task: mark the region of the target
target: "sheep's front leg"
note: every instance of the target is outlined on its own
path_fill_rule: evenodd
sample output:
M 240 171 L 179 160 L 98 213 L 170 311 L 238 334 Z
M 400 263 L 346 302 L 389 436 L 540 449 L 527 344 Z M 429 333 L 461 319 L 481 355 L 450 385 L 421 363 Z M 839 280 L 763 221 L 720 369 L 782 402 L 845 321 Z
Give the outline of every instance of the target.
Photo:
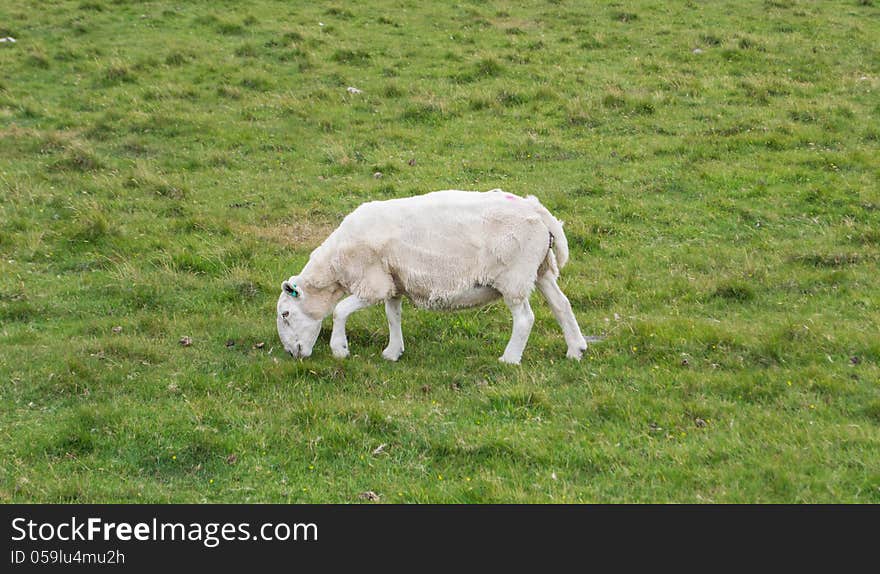
M 392 361 L 397 361 L 404 351 L 404 346 L 401 325 L 401 315 L 402 301 L 400 297 L 385 300 L 385 306 L 386 314 L 389 326 L 389 342 L 387 347 L 383 350 L 382 355 L 385 359 Z
M 512 334 L 503 355 L 498 359 L 502 362 L 513 364 L 519 364 L 525 347 L 529 337 L 534 320 L 534 315 L 532 311 L 528 300 L 525 299 L 519 302 L 505 301 L 512 313 L 513 317 L 513 323 Z
M 566 357 L 579 361 L 587 347 L 587 342 L 580 329 L 568 299 L 558 286 L 556 276 L 550 273 L 546 273 L 537 280 L 538 288 L 547 301 L 563 332 L 568 348 Z
M 372 304 L 354 295 L 351 295 L 338 303 L 333 312 L 333 327 L 330 342 L 331 351 L 336 358 L 346 358 L 349 354 L 347 339 L 345 329 L 347 318 L 356 311 L 362 309 Z

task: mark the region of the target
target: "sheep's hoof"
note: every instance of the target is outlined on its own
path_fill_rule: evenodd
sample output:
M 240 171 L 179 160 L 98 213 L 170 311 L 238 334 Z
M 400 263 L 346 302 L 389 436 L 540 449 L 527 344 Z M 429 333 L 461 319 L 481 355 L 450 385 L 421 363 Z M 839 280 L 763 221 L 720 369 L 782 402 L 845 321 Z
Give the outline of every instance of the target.
M 347 345 L 339 346 L 335 347 L 331 346 L 331 350 L 334 357 L 338 359 L 343 359 L 349 356 L 349 351 Z
M 499 361 L 503 363 L 515 365 L 519 365 L 520 363 L 520 358 L 510 357 L 504 355 L 499 358 Z
M 573 359 L 579 361 L 581 360 L 583 354 L 586 350 L 586 346 L 582 347 L 569 348 L 566 355 L 568 359 Z
M 401 347 L 400 349 L 388 347 L 382 351 L 382 357 L 390 361 L 397 361 L 402 355 L 404 350 Z

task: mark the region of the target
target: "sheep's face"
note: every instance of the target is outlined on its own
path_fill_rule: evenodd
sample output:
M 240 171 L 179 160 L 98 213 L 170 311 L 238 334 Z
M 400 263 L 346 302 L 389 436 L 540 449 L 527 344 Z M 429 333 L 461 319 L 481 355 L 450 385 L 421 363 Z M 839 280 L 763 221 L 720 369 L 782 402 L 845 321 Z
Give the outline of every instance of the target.
M 303 302 L 308 295 L 297 284 L 297 277 L 292 277 L 282 284 L 282 292 L 277 304 L 277 324 L 279 336 L 286 351 L 294 357 L 306 357 L 310 356 L 321 329 L 322 320 L 311 316 L 305 311 Z

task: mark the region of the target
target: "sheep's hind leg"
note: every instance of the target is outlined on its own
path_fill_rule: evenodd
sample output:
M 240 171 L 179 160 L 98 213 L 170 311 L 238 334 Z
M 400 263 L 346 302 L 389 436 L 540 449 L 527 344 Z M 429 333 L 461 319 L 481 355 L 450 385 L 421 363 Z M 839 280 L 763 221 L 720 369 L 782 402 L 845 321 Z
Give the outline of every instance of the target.
M 336 306 L 333 313 L 333 327 L 330 342 L 331 351 L 336 358 L 344 358 L 349 355 L 348 344 L 345 329 L 347 318 L 356 311 L 362 309 L 372 304 L 354 295 L 352 295 L 339 302 Z
M 382 355 L 385 359 L 392 361 L 397 361 L 404 351 L 404 345 L 401 324 L 401 315 L 402 301 L 400 297 L 385 300 L 385 306 L 386 314 L 389 326 L 389 342 L 387 347 L 383 350 Z
M 512 301 L 505 299 L 505 302 L 508 306 L 513 316 L 513 325 L 511 337 L 505 349 L 504 354 L 498 359 L 502 362 L 512 364 L 519 364 L 521 359 L 522 354 L 527 343 L 534 320 L 534 316 L 527 298 L 520 301 Z
M 558 286 L 555 274 L 547 272 L 536 281 L 538 288 L 547 301 L 564 334 L 565 339 L 568 346 L 567 357 L 579 361 L 587 347 L 587 342 L 582 334 L 568 299 Z

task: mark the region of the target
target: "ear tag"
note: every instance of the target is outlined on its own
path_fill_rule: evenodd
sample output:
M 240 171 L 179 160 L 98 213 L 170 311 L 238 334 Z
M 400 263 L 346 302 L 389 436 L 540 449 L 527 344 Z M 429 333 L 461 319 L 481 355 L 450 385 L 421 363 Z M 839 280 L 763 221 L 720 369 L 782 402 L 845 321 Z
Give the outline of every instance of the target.
M 295 284 L 291 282 L 287 284 L 287 288 L 285 290 L 290 296 L 295 298 L 299 297 L 300 293 Z

